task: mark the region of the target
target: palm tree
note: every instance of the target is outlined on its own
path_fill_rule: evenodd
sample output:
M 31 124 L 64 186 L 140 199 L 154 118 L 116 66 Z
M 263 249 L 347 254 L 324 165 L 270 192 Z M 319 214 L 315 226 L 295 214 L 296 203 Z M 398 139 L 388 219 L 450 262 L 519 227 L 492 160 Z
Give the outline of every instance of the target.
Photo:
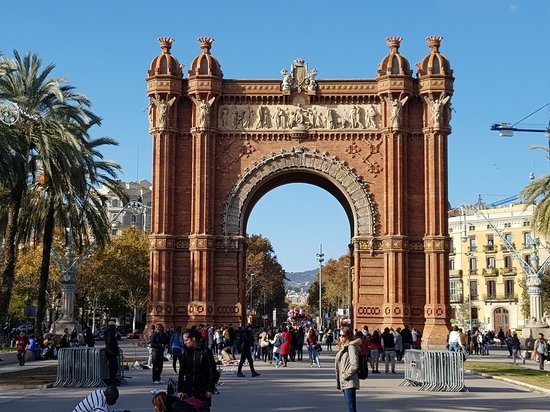
M 77 220 L 81 223 L 106 221 L 106 213 L 97 208 L 100 218 L 85 215 L 93 209 L 81 207 L 88 203 L 90 188 L 97 180 L 96 172 L 105 173 L 102 161 L 99 167 L 94 165 L 97 155 L 97 144 L 88 137 L 90 127 L 100 123 L 100 119 L 89 110 L 90 103 L 87 98 L 79 94 L 63 78 L 49 78 L 54 66 L 50 64 L 43 69 L 39 56 L 29 53 L 22 57 L 14 51 L 14 59 L 7 61 L 9 69 L 0 79 L 0 98 L 7 98 L 18 104 L 25 116 L 22 122 L 9 130 L 4 128 L 0 134 L 0 154 L 8 152 L 10 156 L 0 162 L 0 189 L 5 189 L 1 201 L 5 202 L 6 217 L 4 241 L 2 245 L 2 261 L 1 265 L 2 287 L 0 291 L 0 321 L 6 315 L 11 295 L 15 270 L 15 255 L 17 242 L 27 240 L 31 237 L 41 238 L 43 246 L 43 265 L 40 284 L 47 281 L 52 236 L 56 221 L 61 224 Z M 20 219 L 21 206 L 24 199 L 29 200 L 29 210 L 41 211 L 34 219 Z M 74 216 L 69 219 L 63 211 L 77 211 L 78 218 Z M 116 173 L 119 167 L 111 163 L 109 171 Z M 22 230 L 17 230 L 23 221 L 28 223 Z M 45 287 L 41 301 L 45 303 Z M 81 234 L 80 238 L 85 238 L 87 234 Z M 70 226 L 75 230 L 80 227 Z M 100 230 L 93 230 L 95 235 Z M 101 204 L 94 200 L 96 206 Z
M 537 233 L 546 237 L 550 236 L 550 175 L 545 175 L 533 181 L 527 186 L 523 190 L 520 195 L 524 202 L 530 205 L 539 202 L 536 207 L 533 216 L 533 228 Z M 541 149 L 547 152 L 547 158 L 550 158 L 550 152 L 548 148 L 543 146 L 535 146 L 534 149 Z

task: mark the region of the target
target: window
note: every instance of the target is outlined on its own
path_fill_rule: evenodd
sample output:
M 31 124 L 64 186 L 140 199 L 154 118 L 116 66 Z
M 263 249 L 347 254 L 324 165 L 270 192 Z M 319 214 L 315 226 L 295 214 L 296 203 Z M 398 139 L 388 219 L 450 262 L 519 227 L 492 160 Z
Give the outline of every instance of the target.
M 510 243 L 512 243 L 513 239 L 512 238 L 512 234 L 510 233 L 506 233 L 503 235 L 505 240 Z
M 514 298 L 514 280 L 505 280 L 505 297 L 508 298 Z
M 455 268 L 455 263 L 454 259 L 450 259 L 449 262 L 449 270 L 454 270 Z
M 118 232 L 118 230 L 116 229 L 112 229 L 111 234 L 113 236 L 117 236 Z
M 530 225 L 530 221 L 523 221 L 523 226 L 525 227 L 529 227 Z
M 524 255 L 524 261 L 528 264 L 530 264 L 530 257 L 532 257 L 528 254 Z
M 475 231 L 476 229 L 477 228 L 473 225 L 470 225 L 468 229 L 470 231 Z
M 487 298 L 490 299 L 495 299 L 496 297 L 496 281 L 487 281 Z
M 470 281 L 470 292 L 471 300 L 477 300 L 478 298 L 478 294 L 477 281 Z
M 453 302 L 460 302 L 462 299 L 462 281 L 458 280 L 454 280 L 450 282 L 450 300 Z
M 504 225 L 504 228 L 511 228 L 511 224 L 510 222 L 506 222 Z
M 471 236 L 469 239 L 469 251 L 472 252 L 476 252 L 477 250 L 477 243 L 476 238 L 475 236 Z
M 487 238 L 486 251 L 494 251 L 494 239 L 493 235 L 488 235 Z
M 526 249 L 530 247 L 531 241 L 531 233 L 529 232 L 524 232 L 523 235 L 523 248 Z
M 472 320 L 477 320 L 479 319 L 478 314 L 478 308 L 476 308 L 472 307 L 471 310 L 471 316 Z
M 486 267 L 489 271 L 490 268 L 491 270 L 495 268 L 495 257 L 493 256 L 486 258 Z
M 512 269 L 512 257 L 510 256 L 504 256 L 504 267 L 508 269 Z
M 474 257 L 473 257 L 469 259 L 469 268 L 470 272 L 475 272 L 477 269 L 477 259 Z

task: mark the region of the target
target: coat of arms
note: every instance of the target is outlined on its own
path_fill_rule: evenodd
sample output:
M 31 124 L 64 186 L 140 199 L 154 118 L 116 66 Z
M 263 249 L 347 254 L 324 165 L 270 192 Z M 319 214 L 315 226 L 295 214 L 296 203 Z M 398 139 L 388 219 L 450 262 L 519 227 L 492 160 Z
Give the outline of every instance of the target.
M 316 92 L 317 84 L 315 78 L 318 73 L 316 69 L 308 73 L 308 66 L 303 59 L 297 58 L 291 65 L 290 72 L 285 69 L 281 70 L 281 74 L 283 75 L 283 79 L 281 87 L 283 92 L 289 92 L 292 90 L 296 90 L 299 92 L 303 91 Z

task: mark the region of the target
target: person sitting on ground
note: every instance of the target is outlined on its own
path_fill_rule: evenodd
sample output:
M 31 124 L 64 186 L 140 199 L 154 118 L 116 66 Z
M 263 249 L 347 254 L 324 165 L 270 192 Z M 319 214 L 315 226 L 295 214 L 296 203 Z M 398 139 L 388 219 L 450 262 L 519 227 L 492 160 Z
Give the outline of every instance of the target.
M 119 390 L 114 386 L 109 386 L 105 389 L 100 389 L 91 393 L 78 404 L 74 408 L 73 412 L 131 412 L 123 409 L 111 409 L 110 406 L 115 405 L 119 397 Z

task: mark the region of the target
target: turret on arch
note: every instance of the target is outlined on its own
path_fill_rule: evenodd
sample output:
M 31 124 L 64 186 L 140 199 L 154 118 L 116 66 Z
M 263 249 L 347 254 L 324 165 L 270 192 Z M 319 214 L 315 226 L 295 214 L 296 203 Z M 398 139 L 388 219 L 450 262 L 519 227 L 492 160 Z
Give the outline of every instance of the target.
M 406 58 L 400 53 L 401 37 L 387 38 L 389 50 L 377 68 L 375 79 L 327 80 L 316 69 L 310 71 L 304 59 L 295 59 L 289 70 L 281 69 L 281 78 L 269 80 L 224 80 L 220 62 L 211 53 L 213 38 L 198 38 L 201 49 L 185 79 L 180 63 L 171 55 L 173 38 L 160 38 L 162 53 L 154 59 L 147 76 L 147 93 L 150 99 L 149 121 L 153 142 L 153 200 L 149 321 L 168 324 L 241 323 L 245 321 L 244 284 L 245 262 L 244 234 L 248 217 L 257 200 L 273 187 L 292 182 L 307 182 L 324 188 L 337 198 L 349 216 L 353 262 L 353 326 L 411 325 L 423 329 L 426 345 L 443 344 L 449 325 L 447 195 L 447 138 L 450 133 L 451 105 L 454 78 L 448 60 L 439 53 L 441 37 L 428 37 L 429 53 L 417 67 L 416 79 Z

